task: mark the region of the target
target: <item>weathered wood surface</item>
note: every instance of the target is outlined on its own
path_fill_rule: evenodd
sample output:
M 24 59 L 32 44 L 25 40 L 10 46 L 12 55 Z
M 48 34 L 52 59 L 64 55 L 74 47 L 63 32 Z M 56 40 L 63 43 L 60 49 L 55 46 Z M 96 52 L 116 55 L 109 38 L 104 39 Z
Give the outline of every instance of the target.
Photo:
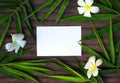
M 57 24 L 55 24 L 55 20 L 57 13 L 58 9 L 57 7 L 56 11 L 54 11 L 42 25 L 45 26 L 72 26 L 70 25 L 75 26 L 82 26 L 82 36 L 84 36 L 92 32 L 92 29 L 89 23 L 90 22 L 60 22 Z M 47 57 L 37 57 L 36 54 L 36 41 L 33 40 L 30 35 L 28 31 L 25 27 L 25 25 L 23 25 L 24 31 L 25 36 L 26 34 L 26 39 L 28 42 L 26 46 L 26 48 L 32 47 L 34 49 L 29 53 L 26 54 L 20 59 L 24 60 L 28 59 L 32 59 L 49 58 Z M 78 0 L 71 0 L 68 7 L 67 8 L 65 12 L 63 17 L 74 15 L 78 15 L 77 8 L 77 3 L 76 1 Z M 105 83 L 119 83 L 120 79 L 120 73 L 116 73 L 118 74 L 108 75 L 101 76 L 104 78 Z M 23 82 L 13 78 L 5 76 L 6 75 L 0 74 L 0 83 L 23 83 Z M 36 76 L 40 81 L 42 83 L 74 83 L 72 82 L 67 82 L 59 80 L 51 79 L 45 77 L 39 76 L 36 75 Z M 85 42 L 85 44 L 92 48 L 98 50 L 96 51 L 102 52 L 99 46 L 97 41 L 94 39 L 95 40 L 90 40 Z M 66 63 L 70 64 L 71 66 L 75 66 L 73 57 L 56 57 L 59 59 L 65 62 Z M 14 22 L 13 22 L 7 35 L 7 39 L 6 37 L 4 44 L 9 41 L 11 40 L 10 33 L 16 33 L 15 29 L 15 25 Z M 97 28 L 100 29 L 100 28 L 105 26 L 109 24 L 109 21 L 96 21 L 94 22 Z M 44 2 L 47 0 L 31 0 L 33 7 L 36 8 Z M 81 62 L 84 63 L 86 62 L 89 56 L 89 54 L 87 54 L 84 50 L 82 56 L 78 57 Z M 40 19 L 45 12 L 46 12 L 48 8 L 46 8 L 42 10 L 37 13 L 37 14 L 39 18 Z M 55 69 L 56 69 L 55 73 L 63 74 L 65 73 L 51 64 L 48 64 L 48 66 L 50 66 L 54 68 Z M 107 36 L 106 36 L 102 39 L 104 39 L 104 43 L 105 43 L 107 48 L 109 49 L 109 39 L 108 41 L 109 37 Z M 115 34 L 115 40 L 119 39 L 119 36 L 120 34 L 118 30 Z M 34 19 L 32 19 L 32 22 L 31 22 L 34 29 L 35 30 L 36 30 L 35 27 L 36 29 L 36 24 Z M 35 83 L 31 81 L 29 81 L 31 80 L 26 80 L 26 82 L 24 83 Z M 0 16 L 4 14 L 5 14 L 5 12 L 1 12 L 3 13 L 0 13 Z M 114 22 L 119 21 L 119 17 L 116 21 L 115 19 Z M 0 30 L 1 31 L 3 27 L 3 25 L 2 24 Z M 4 49 L 4 47 L 0 48 L 3 49 Z

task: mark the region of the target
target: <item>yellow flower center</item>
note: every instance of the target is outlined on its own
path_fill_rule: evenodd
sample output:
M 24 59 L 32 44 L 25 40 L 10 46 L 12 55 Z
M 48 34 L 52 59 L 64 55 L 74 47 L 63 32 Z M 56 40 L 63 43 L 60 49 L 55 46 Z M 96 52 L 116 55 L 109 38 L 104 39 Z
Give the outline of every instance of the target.
M 95 65 L 93 65 L 92 68 L 93 71 L 97 69 L 97 66 Z
M 18 43 L 16 42 L 15 40 L 13 43 L 14 45 Z
M 90 5 L 86 5 L 85 8 L 88 12 L 89 11 L 91 10 L 91 6 Z

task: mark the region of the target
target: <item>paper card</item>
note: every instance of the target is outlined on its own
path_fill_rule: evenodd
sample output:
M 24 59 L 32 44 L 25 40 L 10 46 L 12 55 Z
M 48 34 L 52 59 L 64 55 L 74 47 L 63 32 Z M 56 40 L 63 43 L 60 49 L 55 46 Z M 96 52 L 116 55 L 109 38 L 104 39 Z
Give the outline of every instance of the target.
M 37 29 L 37 56 L 80 56 L 81 54 L 81 47 L 78 43 L 78 42 L 81 38 L 81 26 L 38 26 Z

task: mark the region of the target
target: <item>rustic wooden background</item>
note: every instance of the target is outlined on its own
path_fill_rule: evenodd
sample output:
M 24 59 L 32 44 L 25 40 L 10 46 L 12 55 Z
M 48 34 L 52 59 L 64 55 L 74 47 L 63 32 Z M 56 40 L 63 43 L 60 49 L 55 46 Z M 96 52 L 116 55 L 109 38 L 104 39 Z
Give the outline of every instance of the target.
M 45 26 L 82 26 L 82 36 L 84 36 L 92 32 L 92 29 L 89 23 L 90 22 L 60 22 L 57 24 L 55 24 L 55 19 L 57 15 L 58 9 L 60 8 L 57 8 L 46 20 L 42 25 Z M 24 33 L 26 36 L 27 43 L 26 48 L 32 47 L 34 49 L 29 53 L 25 54 L 21 59 L 22 60 L 31 59 L 35 59 L 50 58 L 48 57 L 37 57 L 36 54 L 36 41 L 32 39 L 28 31 L 25 26 L 26 25 L 23 25 L 24 31 Z M 77 1 L 78 0 L 70 0 L 69 6 L 67 8 L 65 12 L 63 17 L 75 15 L 78 15 L 77 6 L 78 8 Z M 119 83 L 120 79 L 120 73 L 116 73 L 118 74 L 106 75 L 104 75 L 102 76 L 105 82 L 106 83 Z M 39 79 L 41 83 L 72 83 L 74 82 L 69 82 L 53 79 L 48 78 L 40 76 L 41 75 L 36 75 L 36 79 L 37 78 Z M 4 75 L 2 74 L 0 74 L 0 83 L 24 83 L 24 82 L 18 80 Z M 90 40 L 85 42 L 83 42 L 87 45 L 100 52 L 102 52 L 95 38 L 94 40 Z M 71 65 L 72 67 L 76 69 L 75 66 L 74 61 L 74 57 L 56 57 L 66 63 Z M 10 33 L 16 33 L 15 28 L 15 26 L 14 21 L 13 21 L 4 43 L 4 44 L 9 41 L 11 41 Z M 109 21 L 94 21 L 94 23 L 97 28 L 98 29 L 109 24 Z M 83 64 L 86 63 L 87 60 L 89 56 L 84 50 L 82 56 L 79 56 L 78 58 Z M 44 2 L 47 0 L 31 0 L 33 7 L 36 8 Z M 54 64 L 49 64 L 47 65 L 57 70 L 53 73 L 63 74 L 65 73 L 65 72 L 54 66 L 52 65 Z M 103 37 L 104 42 L 107 48 L 109 49 L 109 44 L 108 35 L 107 35 Z M 45 12 L 46 12 L 49 7 L 48 8 L 44 8 L 44 9 L 37 13 L 38 17 L 41 18 Z M 114 35 L 115 41 L 120 38 L 119 37 L 120 34 L 118 30 Z M 33 18 L 31 22 L 34 29 L 35 31 L 36 29 L 36 24 L 34 19 Z M 26 80 L 25 83 L 33 83 L 35 83 L 29 80 Z M 112 21 L 114 22 L 114 23 L 119 21 L 120 19 L 118 18 Z M 5 25 L 1 25 L 0 32 L 4 26 Z M 0 15 L 2 15 L 6 13 L 7 12 L 2 12 Z M 100 12 L 104 12 L 102 9 Z M 1 48 L 4 49 L 4 46 Z

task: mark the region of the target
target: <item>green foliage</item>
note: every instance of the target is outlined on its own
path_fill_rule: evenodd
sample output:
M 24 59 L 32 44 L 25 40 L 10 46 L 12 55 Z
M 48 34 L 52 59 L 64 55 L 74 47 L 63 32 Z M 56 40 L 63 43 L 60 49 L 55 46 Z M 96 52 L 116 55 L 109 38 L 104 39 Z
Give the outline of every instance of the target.
M 40 24 L 41 25 L 48 16 L 59 6 L 62 1 L 63 0 L 56 0 L 56 2 L 54 2 L 50 8 L 43 16 L 40 20 L 38 24 Z
M 97 30 L 93 24 L 91 22 L 91 25 L 95 34 L 99 44 L 104 53 L 105 57 L 110 61 L 110 58 L 106 49 L 100 36 Z
M 113 32 L 112 27 L 112 22 L 110 18 L 110 39 L 109 37 L 110 43 L 110 54 L 111 60 L 114 65 L 115 61 L 115 53 L 114 44 L 113 38 L 113 34 L 112 30 Z
M 11 17 L 9 17 L 8 21 L 3 31 L 1 36 L 0 37 L 0 46 L 1 46 L 3 42 L 8 30 L 10 25 L 11 19 Z
M 72 16 L 61 19 L 61 21 L 66 22 L 74 22 L 87 21 L 96 21 L 100 20 L 98 21 L 105 20 L 109 20 L 111 17 L 112 19 L 118 17 L 118 15 L 112 14 L 96 14 L 91 17 L 92 18 L 82 16 L 78 15 L 80 16 Z
M 100 36 L 105 36 L 103 35 L 109 34 L 110 31 L 109 26 L 109 25 L 105 27 L 102 27 L 102 29 L 98 30 L 98 32 Z M 93 32 L 89 34 L 83 37 L 82 37 L 81 41 L 85 41 L 90 40 L 96 38 L 95 33 Z M 112 27 L 114 32 L 118 30 L 120 30 L 120 26 L 119 28 L 120 24 L 120 23 L 115 23 L 117 24 L 113 24 Z M 117 45 L 116 44 L 116 46 L 117 46 Z
M 60 20 L 68 4 L 70 0 L 64 0 L 60 9 L 58 12 L 58 14 L 56 18 L 56 22 L 57 24 Z

